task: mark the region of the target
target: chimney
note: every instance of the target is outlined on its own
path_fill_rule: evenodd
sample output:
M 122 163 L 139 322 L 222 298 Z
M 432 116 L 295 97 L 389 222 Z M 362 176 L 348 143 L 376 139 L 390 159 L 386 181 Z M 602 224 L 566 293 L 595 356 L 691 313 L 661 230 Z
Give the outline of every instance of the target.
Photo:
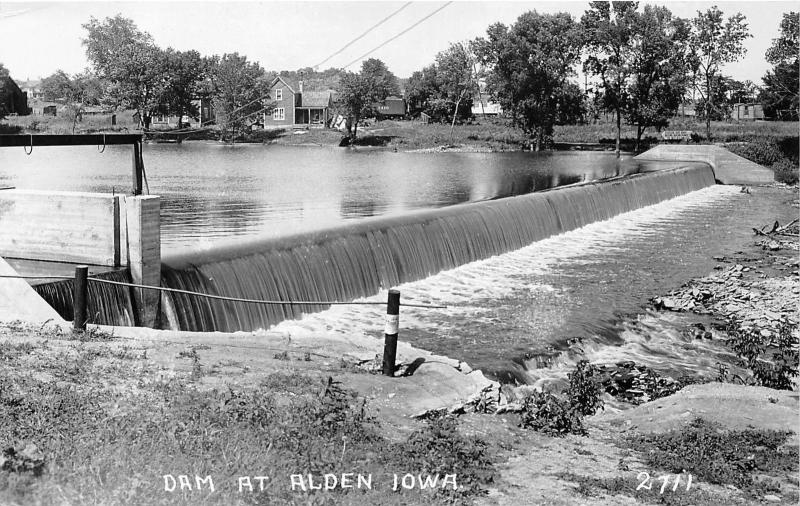
M 302 93 L 303 93 L 303 82 L 301 79 L 299 82 L 299 92 Z

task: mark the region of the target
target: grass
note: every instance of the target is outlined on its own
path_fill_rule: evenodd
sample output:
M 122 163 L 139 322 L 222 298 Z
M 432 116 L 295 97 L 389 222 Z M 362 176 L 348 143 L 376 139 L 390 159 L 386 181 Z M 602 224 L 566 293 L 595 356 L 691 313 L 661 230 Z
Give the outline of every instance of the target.
M 719 487 L 734 486 L 749 500 L 758 500 L 769 494 L 780 496 L 786 503 L 798 503 L 797 489 L 782 489 L 778 481 L 796 481 L 798 467 L 798 450 L 796 446 L 784 446 L 792 432 L 759 429 L 723 430 L 720 425 L 698 418 L 685 427 L 662 434 L 642 434 L 628 437 L 622 443 L 625 448 L 630 448 L 642 455 L 643 468 L 631 470 L 630 475 L 609 477 L 584 476 L 569 472 L 558 473 L 560 478 L 576 483 L 576 492 L 586 497 L 605 495 L 632 497 L 643 503 L 674 505 L 708 504 L 721 506 L 742 502 L 733 500 L 731 490 L 702 486 L 709 483 Z M 693 486 L 687 491 L 688 475 L 692 476 Z M 679 486 L 672 489 L 680 475 Z M 669 476 L 664 488 L 664 476 Z
M 645 454 L 646 464 L 656 469 L 661 469 L 669 473 L 689 472 L 697 479 L 719 485 L 731 485 L 741 490 L 752 497 L 760 497 L 766 494 L 782 492 L 775 479 L 798 474 L 798 446 L 783 446 L 793 432 L 758 429 L 725 430 L 719 425 L 699 418 L 692 421 L 687 427 L 662 434 L 639 435 L 628 438 L 631 447 Z M 794 497 L 795 504 L 799 498 Z
M 0 439 L 0 504 L 346 504 L 463 503 L 482 493 L 496 474 L 486 446 L 480 439 L 460 435 L 455 419 L 438 418 L 399 443 L 385 438 L 369 415 L 365 400 L 342 388 L 333 378 L 301 374 L 271 373 L 250 389 L 243 386 L 209 387 L 194 366 L 184 371 L 164 371 L 147 362 L 139 351 L 116 347 L 100 341 L 72 341 L 52 346 L 55 341 L 15 342 L 0 342 Z M 373 489 L 292 490 L 290 474 L 312 474 L 320 480 L 325 473 L 352 473 L 373 476 Z M 392 491 L 393 473 L 457 475 L 458 487 Z M 193 490 L 165 492 L 165 475 L 189 475 Z M 238 493 L 238 476 L 270 476 L 261 492 L 256 481 L 254 492 Z M 216 491 L 197 490 L 194 476 L 212 476 Z M 196 362 L 196 349 L 181 351 L 180 358 Z
M 62 116 L 51 116 L 29 115 L 28 116 L 6 117 L 0 124 L 0 129 L 9 130 L 8 133 L 28 133 L 73 134 L 73 120 Z M 115 126 L 111 126 L 111 115 L 85 115 L 82 120 L 75 124 L 75 134 L 85 133 L 104 132 L 110 133 L 132 132 L 138 129 L 138 124 L 133 121 L 132 115 L 133 111 L 123 111 L 116 114 L 117 122 Z M 16 132 L 12 129 L 20 129 Z

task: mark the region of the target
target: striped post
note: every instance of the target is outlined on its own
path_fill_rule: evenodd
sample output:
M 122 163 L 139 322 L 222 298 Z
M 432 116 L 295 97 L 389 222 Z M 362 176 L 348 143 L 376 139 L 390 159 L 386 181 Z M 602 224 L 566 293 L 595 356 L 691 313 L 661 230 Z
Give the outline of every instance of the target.
M 400 291 L 391 289 L 388 294 L 386 322 L 385 327 L 385 340 L 382 368 L 384 376 L 394 376 L 396 359 L 399 321 Z

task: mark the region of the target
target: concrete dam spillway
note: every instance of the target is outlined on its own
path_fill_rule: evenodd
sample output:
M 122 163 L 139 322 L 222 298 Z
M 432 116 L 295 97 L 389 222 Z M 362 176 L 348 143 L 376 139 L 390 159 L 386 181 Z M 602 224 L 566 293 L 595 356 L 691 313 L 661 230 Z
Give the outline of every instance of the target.
M 692 166 L 641 174 L 490 201 L 459 205 L 397 217 L 366 219 L 355 225 L 277 239 L 253 241 L 215 250 L 163 258 L 162 281 L 164 286 L 233 297 L 272 300 L 319 300 L 344 301 L 375 294 L 381 289 L 424 278 L 441 271 L 517 249 L 542 239 L 715 184 L 713 170 L 706 164 L 693 164 Z M 179 294 L 168 294 L 177 324 L 181 330 L 212 331 L 254 330 L 325 307 L 278 306 L 211 300 Z
M 511 197 L 414 212 L 403 216 L 367 218 L 355 224 L 278 238 L 246 240 L 204 251 L 187 251 L 162 258 L 162 286 L 217 295 L 247 299 L 301 301 L 347 301 L 376 294 L 380 289 L 422 279 L 442 271 L 518 249 L 540 240 L 624 213 L 680 196 L 715 184 L 714 172 L 708 164 L 694 163 L 677 168 L 648 172 Z M 299 318 L 303 313 L 324 310 L 327 306 L 296 306 L 268 305 L 216 300 L 175 293 L 164 293 L 161 305 L 161 326 L 193 331 L 248 331 L 271 326 L 287 319 Z M 131 303 L 127 290 L 110 287 L 98 296 L 95 310 L 89 309 L 96 323 L 131 325 Z M 71 281 L 38 286 L 37 291 L 64 316 L 72 312 Z

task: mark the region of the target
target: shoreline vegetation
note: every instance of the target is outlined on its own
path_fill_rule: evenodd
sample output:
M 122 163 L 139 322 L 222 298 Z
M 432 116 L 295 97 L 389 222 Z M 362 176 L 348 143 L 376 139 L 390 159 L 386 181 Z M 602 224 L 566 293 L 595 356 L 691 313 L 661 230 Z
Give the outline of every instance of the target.
M 360 128 L 361 136 L 356 139 L 353 149 L 365 148 L 407 152 L 433 153 L 444 152 L 474 152 L 487 153 L 531 150 L 533 144 L 522 132 L 509 126 L 503 118 L 485 118 L 454 126 L 452 138 L 449 125 L 387 120 L 368 123 Z M 800 164 L 798 122 L 720 122 L 712 122 L 714 138 L 712 142 L 727 148 L 736 154 L 774 170 L 778 182 L 797 184 Z M 556 126 L 550 147 L 556 150 L 614 151 L 615 147 L 614 122 L 601 121 L 594 124 Z M 346 137 L 345 133 L 336 130 L 319 129 L 274 130 L 254 130 L 238 136 L 234 143 L 255 144 L 273 144 L 303 147 L 318 146 L 340 146 Z M 62 118 L 25 116 L 0 120 L 0 133 L 34 134 L 39 133 L 71 133 L 73 124 Z M 104 116 L 88 117 L 78 124 L 77 133 L 126 133 L 139 131 L 131 120 L 128 125 L 121 119 L 130 115 L 119 114 L 120 122 L 115 128 L 109 128 L 110 119 Z M 214 127 L 185 135 L 177 135 L 166 129 L 148 135 L 149 142 L 197 141 L 219 141 L 220 133 Z M 684 118 L 675 118 L 668 129 L 694 132 L 691 143 L 709 144 L 702 131 L 704 126 L 700 121 Z M 632 128 L 622 130 L 621 145 L 623 151 L 634 152 L 637 132 Z M 639 153 L 663 142 L 658 131 L 650 131 L 644 136 L 639 145 Z
M 752 240 L 733 256 L 714 258 L 719 263 L 710 274 L 652 296 L 650 312 L 682 315 L 685 342 L 706 338 L 740 357 L 739 367 L 721 368 L 717 377 L 666 377 L 637 364 L 576 364 L 563 391 L 536 392 L 529 386 L 499 386 L 459 361 L 430 355 L 411 375 L 392 379 L 380 376 L 380 341 L 368 338 L 319 344 L 319 339 L 257 333 L 191 335 L 142 329 L 94 329 L 84 334 L 12 323 L 0 325 L 0 419 L 12 421 L 0 425 L 0 502 L 7 504 L 95 503 L 100 504 L 473 504 L 597 504 L 644 503 L 716 505 L 798 502 L 798 321 L 795 309 L 800 300 L 797 221 L 755 228 Z M 776 198 L 786 206 L 781 219 L 798 213 L 797 189 L 774 185 L 748 188 L 749 198 Z M 443 394 L 458 389 L 475 392 L 468 400 L 440 408 Z M 399 351 L 400 362 L 409 363 L 423 352 L 404 345 Z M 218 488 L 209 491 L 209 475 Z

